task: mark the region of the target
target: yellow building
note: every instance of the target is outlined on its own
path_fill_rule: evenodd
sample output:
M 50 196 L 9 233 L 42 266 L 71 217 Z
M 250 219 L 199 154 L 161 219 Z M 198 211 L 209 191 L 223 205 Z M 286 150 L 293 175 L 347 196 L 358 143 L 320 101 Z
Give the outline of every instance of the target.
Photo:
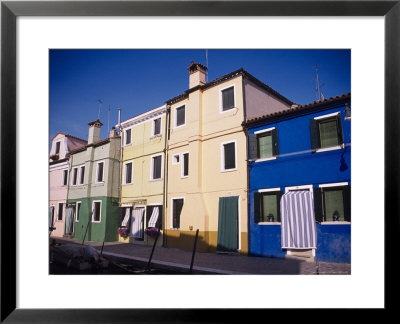
M 161 245 L 163 240 L 162 227 L 164 211 L 164 195 L 165 179 L 164 175 L 166 138 L 167 113 L 166 104 L 122 122 L 118 127 L 121 133 L 121 167 L 120 198 L 120 232 L 119 241 L 135 243 L 153 244 L 155 238 L 145 229 L 152 228 L 158 228 L 162 230 L 158 241 Z
M 210 82 L 205 82 L 206 66 L 193 62 L 189 67 L 189 89 L 182 94 L 167 101 L 170 117 L 166 172 L 167 176 L 167 195 L 165 203 L 164 243 L 168 247 L 176 247 L 184 249 L 192 249 L 196 230 L 199 229 L 198 251 L 209 252 L 238 252 L 246 255 L 248 248 L 247 236 L 248 212 L 247 140 L 242 124 L 245 120 L 287 109 L 292 105 L 290 101 L 242 69 L 230 73 Z

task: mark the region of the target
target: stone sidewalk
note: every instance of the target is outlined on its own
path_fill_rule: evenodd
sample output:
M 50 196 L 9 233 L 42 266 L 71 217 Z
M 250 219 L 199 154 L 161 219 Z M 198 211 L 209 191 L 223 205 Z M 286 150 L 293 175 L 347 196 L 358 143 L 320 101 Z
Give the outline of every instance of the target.
M 247 256 L 232 254 L 202 253 L 198 251 L 195 255 L 193 269 L 194 273 L 215 274 L 232 274 L 236 275 L 249 274 L 253 275 L 262 274 L 289 275 L 299 274 L 308 275 L 328 275 L 351 274 L 351 264 L 321 262 L 315 261 L 307 261 L 289 258 L 284 259 L 263 257 Z M 104 256 L 127 262 L 134 262 L 147 263 L 151 254 L 152 246 L 114 242 L 109 242 L 104 244 L 103 253 Z M 173 248 L 167 248 L 156 246 L 154 252 L 151 263 L 152 268 L 164 268 L 175 269 L 185 272 L 189 272 L 192 256 L 192 252 Z M 68 242 L 80 244 L 82 242 L 77 240 L 56 238 L 56 241 L 61 243 Z M 85 242 L 85 244 L 101 249 L 102 243 L 94 242 Z

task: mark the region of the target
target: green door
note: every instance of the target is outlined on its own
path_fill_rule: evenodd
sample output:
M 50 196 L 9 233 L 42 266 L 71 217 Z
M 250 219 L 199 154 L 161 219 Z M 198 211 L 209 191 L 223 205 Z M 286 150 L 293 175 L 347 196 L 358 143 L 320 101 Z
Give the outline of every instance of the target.
M 217 246 L 217 252 L 237 252 L 238 248 L 238 201 L 239 197 L 219 197 L 218 233 Z

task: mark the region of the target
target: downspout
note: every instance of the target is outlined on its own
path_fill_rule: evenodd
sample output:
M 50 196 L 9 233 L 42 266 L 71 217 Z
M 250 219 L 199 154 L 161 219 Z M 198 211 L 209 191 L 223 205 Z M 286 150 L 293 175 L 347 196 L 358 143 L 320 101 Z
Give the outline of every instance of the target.
M 123 140 L 123 130 L 121 126 L 121 110 L 122 109 L 118 108 L 118 127 L 120 134 L 120 148 L 119 167 L 119 174 L 118 193 L 119 203 L 119 207 L 121 207 L 121 203 L 122 181 L 122 160 Z
M 165 134 L 164 156 L 164 186 L 163 201 L 164 211 L 163 215 L 164 219 L 163 224 L 163 246 L 166 247 L 167 245 L 166 228 L 167 228 L 166 224 L 167 216 L 167 209 L 168 201 L 167 197 L 168 183 L 168 144 L 170 129 L 170 107 L 171 106 L 167 105 L 166 113 Z
M 245 82 L 244 78 L 245 78 L 244 74 L 242 74 L 242 87 L 243 107 L 244 121 L 243 130 L 245 134 L 246 140 L 246 172 L 247 180 L 246 178 L 247 204 L 247 253 L 249 256 L 250 252 L 250 187 L 249 189 L 250 182 L 249 161 L 248 156 L 249 152 L 248 141 L 248 132 L 246 124 L 247 116 L 246 111 L 247 113 L 246 103 Z

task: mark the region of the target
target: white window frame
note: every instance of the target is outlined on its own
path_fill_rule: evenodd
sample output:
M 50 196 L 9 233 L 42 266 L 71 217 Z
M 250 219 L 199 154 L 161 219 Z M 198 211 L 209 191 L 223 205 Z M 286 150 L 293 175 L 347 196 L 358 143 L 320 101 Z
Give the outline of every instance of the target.
M 123 183 L 121 184 L 125 185 L 128 185 L 133 184 L 133 160 L 129 160 L 131 161 L 127 161 L 123 163 Z M 131 178 L 131 182 L 128 183 L 126 180 L 126 175 L 127 177 L 126 170 L 126 165 L 128 164 L 131 163 L 132 165 Z
M 62 202 L 58 202 L 57 205 L 57 214 L 56 221 L 59 221 L 57 222 L 63 221 L 64 213 L 64 208 L 65 210 L 64 203 Z M 63 205 L 62 208 L 62 216 L 60 220 L 59 217 L 59 216 L 60 204 Z
M 188 160 L 189 158 L 189 151 L 185 152 L 182 152 L 180 155 L 180 161 L 182 161 L 181 166 L 181 178 L 188 178 L 189 176 L 189 168 L 188 171 L 188 175 L 184 175 L 183 172 L 184 174 L 184 154 L 187 154 L 188 156 Z
M 314 151 L 316 152 L 323 152 L 335 150 L 342 149 L 344 148 L 344 143 L 342 143 L 342 144 L 330 147 L 324 148 L 319 148 Z M 318 120 L 319 121 L 340 115 L 340 111 L 339 111 L 337 112 L 336 112 L 320 116 L 314 117 L 314 120 Z
M 272 127 L 270 128 L 261 130 L 254 132 L 254 135 L 258 135 L 264 133 L 271 132 L 271 138 L 272 136 L 272 131 L 277 128 L 276 127 Z M 273 157 L 263 158 L 258 158 L 255 160 L 254 161 L 255 163 L 260 162 L 268 161 L 277 159 L 277 156 L 271 156 Z M 258 140 L 256 137 L 257 142 L 257 146 L 258 144 Z M 258 151 L 258 146 L 257 148 Z
M 95 184 L 98 184 L 106 182 L 104 181 L 105 173 L 105 160 L 100 161 L 96 162 L 96 167 L 95 180 Z M 103 163 L 103 170 L 102 177 L 102 181 L 98 181 L 99 165 L 101 163 Z
M 79 220 L 77 216 L 78 216 L 78 212 L 79 208 L 78 210 L 78 204 L 80 207 L 82 202 L 81 201 L 77 201 L 76 203 L 75 210 L 75 222 L 79 222 Z
M 172 197 L 171 200 L 171 205 L 170 209 L 171 213 L 170 222 L 170 229 L 173 230 L 180 230 L 180 226 L 179 228 L 174 228 L 173 225 L 173 201 L 176 200 L 183 199 L 183 206 L 185 205 L 185 197 Z M 181 208 L 183 209 L 183 207 Z M 182 213 L 181 214 L 182 216 Z
M 63 169 L 62 172 L 62 186 L 68 186 L 69 170 L 67 169 Z M 64 183 L 66 179 L 66 184 L 64 184 Z M 65 176 L 65 171 L 67 172 Z
M 132 144 L 132 127 L 125 129 L 124 132 L 124 146 L 131 146 Z M 128 144 L 126 143 L 127 137 L 127 131 L 130 130 L 130 143 Z
M 86 173 L 86 170 L 85 164 L 79 166 L 79 170 L 78 174 L 79 172 L 78 178 L 77 185 L 84 185 L 85 182 L 84 181 L 85 180 L 84 178 L 82 183 L 81 182 L 80 183 L 81 179 L 82 168 L 84 168 Z
M 71 186 L 76 186 L 78 185 L 79 173 L 79 166 L 76 166 L 72 168 L 71 177 L 72 178 L 71 181 Z M 76 170 L 76 176 L 75 178 L 75 174 L 74 170 Z
M 93 200 L 92 203 L 92 223 L 101 223 L 102 206 L 102 201 L 100 200 Z M 94 212 L 93 214 L 95 204 L 96 202 L 100 202 L 100 214 L 99 221 L 95 221 L 94 218 Z
M 237 140 L 235 139 L 236 140 L 225 141 L 227 142 L 222 142 L 220 145 L 220 172 L 226 172 L 237 171 Z M 229 144 L 230 144 L 233 143 L 235 144 L 235 168 L 229 169 L 225 169 L 225 154 L 224 145 Z
M 164 161 L 163 154 L 161 153 L 159 154 L 155 154 L 151 156 L 150 157 L 150 180 L 148 180 L 152 182 L 157 181 L 162 181 L 163 179 L 163 167 Z M 153 176 L 154 161 L 153 158 L 159 156 L 161 156 L 161 174 L 160 178 L 158 178 L 154 179 Z
M 186 104 L 182 104 L 184 105 L 180 105 L 174 108 L 174 128 L 178 128 L 186 126 L 186 120 L 187 116 L 186 111 Z M 178 126 L 177 123 L 177 109 L 183 107 L 184 107 L 185 113 L 185 120 L 183 124 Z
M 151 138 L 158 137 L 162 136 L 162 117 L 160 116 L 158 117 L 156 117 L 152 119 L 152 127 Z M 158 119 L 160 119 L 160 133 L 156 134 L 155 133 L 155 121 Z M 186 115 L 185 116 L 186 118 Z
M 281 188 L 280 187 L 276 187 L 274 188 L 260 189 L 259 188 L 258 193 L 263 194 L 261 193 L 272 192 L 280 192 L 281 190 Z M 258 222 L 257 225 L 279 225 L 282 223 L 280 222 Z M 280 206 L 277 207 L 280 208 Z
M 180 155 L 178 152 L 177 154 L 173 154 L 172 157 L 172 165 L 179 165 L 180 163 L 180 158 L 181 160 Z M 175 158 L 178 157 L 178 161 L 176 162 Z
M 311 192 L 311 196 L 313 196 L 313 185 L 311 184 L 309 185 L 303 185 L 295 186 L 285 187 L 285 193 L 290 192 L 288 191 L 303 190 L 307 190 Z
M 237 104 L 236 97 L 236 88 L 235 84 L 230 84 L 230 85 L 220 89 L 219 92 L 219 110 L 220 114 L 222 114 L 230 111 L 233 109 L 237 109 L 236 102 Z M 228 89 L 230 88 L 233 87 L 234 99 L 234 107 L 233 107 L 229 109 L 224 111 L 223 108 L 223 98 L 222 93 L 223 91 Z
M 323 188 L 340 187 L 344 187 L 349 185 L 349 183 L 347 182 L 340 182 L 338 183 L 331 183 L 321 184 L 320 183 L 319 188 Z M 320 223 L 322 224 L 320 225 L 347 225 L 351 224 L 351 222 L 345 221 L 324 221 Z

